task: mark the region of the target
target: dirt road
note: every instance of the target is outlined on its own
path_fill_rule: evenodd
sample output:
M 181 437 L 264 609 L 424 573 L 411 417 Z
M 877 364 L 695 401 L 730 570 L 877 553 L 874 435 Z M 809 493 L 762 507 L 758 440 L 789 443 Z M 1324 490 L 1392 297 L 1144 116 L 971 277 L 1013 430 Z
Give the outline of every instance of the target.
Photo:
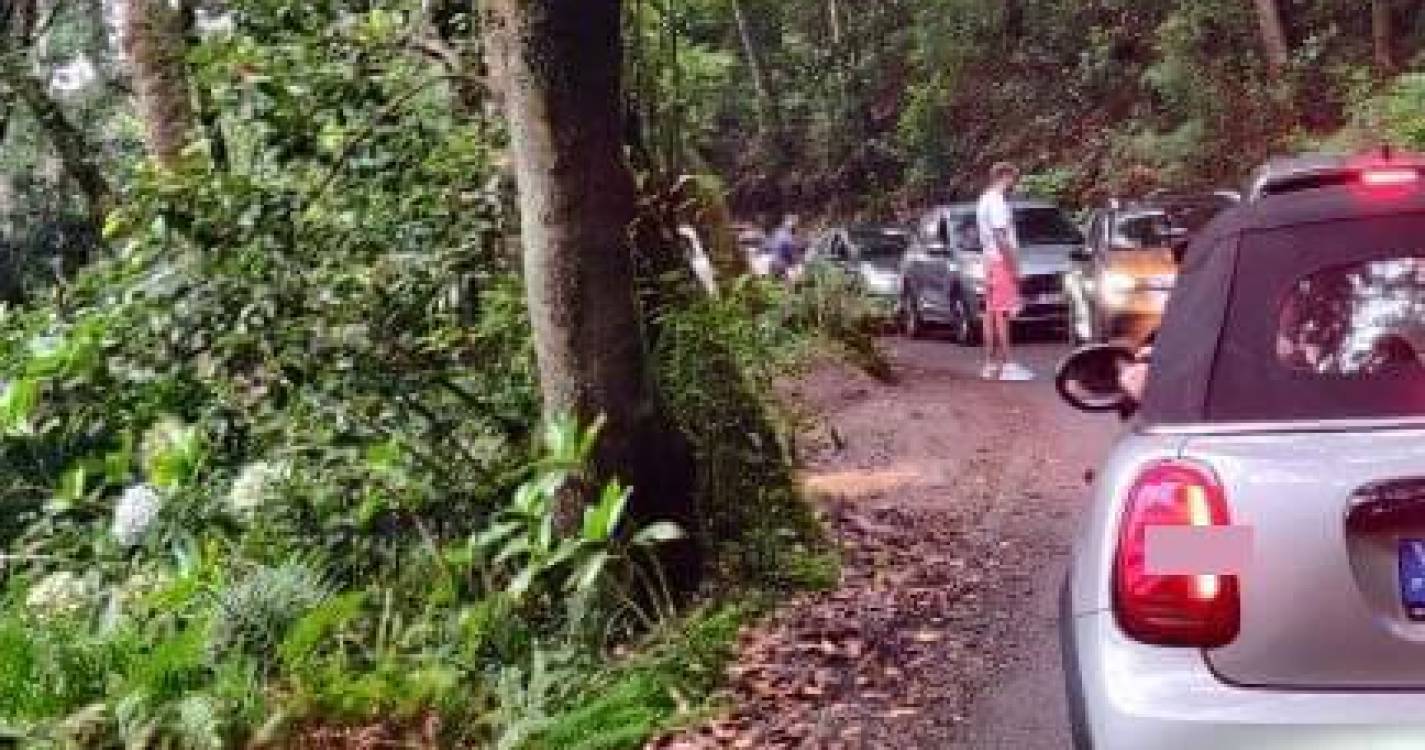
M 1059 402 L 1047 377 L 1066 346 L 1036 343 L 1022 351 L 1024 360 L 1043 377 L 1032 384 L 987 383 L 977 380 L 978 353 L 944 341 L 885 340 L 900 382 L 885 385 L 836 365 L 817 369 L 799 384 L 796 395 L 820 416 L 808 430 L 806 485 L 821 501 L 843 550 L 843 577 L 837 591 L 802 597 L 745 637 L 733 675 L 732 714 L 691 734 L 663 742 L 662 747 L 943 748 L 1050 749 L 1069 747 L 1057 641 L 1055 604 L 1071 533 L 1086 500 L 1084 474 L 1104 453 L 1118 427 L 1114 419 L 1077 414 Z

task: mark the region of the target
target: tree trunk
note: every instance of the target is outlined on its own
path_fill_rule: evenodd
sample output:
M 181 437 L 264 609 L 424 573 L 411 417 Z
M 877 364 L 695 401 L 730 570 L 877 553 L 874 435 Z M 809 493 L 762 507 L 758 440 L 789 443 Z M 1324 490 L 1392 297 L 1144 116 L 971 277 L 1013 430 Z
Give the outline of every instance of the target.
M 775 119 L 772 95 L 760 59 L 753 34 L 744 9 L 741 0 L 732 0 L 732 8 L 736 25 L 753 85 L 759 119 L 759 128 L 765 134 L 775 129 Z
M 1277 0 L 1254 0 L 1269 73 L 1273 78 L 1280 76 L 1289 62 L 1289 47 Z
M 1392 9 L 1389 0 L 1372 0 L 1372 22 L 1374 57 L 1377 68 L 1383 74 L 1392 74 L 1395 70 L 1394 39 Z
M 677 455 L 659 411 L 647 369 L 645 346 L 636 300 L 630 230 L 637 211 L 637 186 L 623 151 L 621 0 L 487 0 L 485 25 L 492 68 L 498 71 L 510 134 L 510 146 L 519 194 L 525 281 L 546 414 L 571 414 L 587 425 L 601 415 L 607 422 L 593 458 L 596 482 L 616 476 L 635 487 L 631 511 L 637 521 L 673 520 L 692 533 L 690 466 Z M 664 558 L 674 579 L 687 584 L 696 579 L 699 567 L 692 545 L 683 545 L 675 559 Z M 563 498 L 555 521 L 566 534 L 578 528 L 582 498 Z
M 1013 44 L 1018 41 L 1025 35 L 1025 10 L 1020 0 L 1004 0 L 1003 32 L 1006 40 Z
M 99 223 L 108 209 L 110 193 L 108 182 L 95 158 L 96 153 L 82 133 L 66 116 L 60 106 L 49 94 L 43 82 L 27 74 L 21 65 L 0 65 L 0 93 L 7 92 L 30 111 L 58 156 L 66 174 L 76 181 L 88 201 L 91 214 Z M 6 44 L 0 41 L 0 52 L 5 51 Z
M 131 72 L 138 111 L 144 126 L 146 146 L 151 158 L 163 169 L 175 168 L 194 130 L 194 114 L 186 70 L 184 33 L 181 11 L 173 8 L 167 0 L 127 0 L 122 19 L 122 44 Z

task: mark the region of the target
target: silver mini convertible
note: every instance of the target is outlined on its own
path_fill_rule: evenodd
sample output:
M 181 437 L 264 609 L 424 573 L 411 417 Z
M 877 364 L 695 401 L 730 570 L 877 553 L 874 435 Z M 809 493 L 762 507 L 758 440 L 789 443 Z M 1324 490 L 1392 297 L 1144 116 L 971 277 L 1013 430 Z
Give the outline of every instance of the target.
M 1084 348 L 1060 365 L 1056 386 L 1077 408 L 1131 414 L 1130 427 L 1096 474 L 1092 503 L 1075 543 L 1061 603 L 1062 647 L 1076 746 L 1101 750 L 1425 748 L 1425 362 L 1425 161 L 1410 157 L 1348 160 L 1226 212 L 1194 238 L 1153 346 L 1141 403 L 1128 394 L 1133 353 L 1106 345 Z

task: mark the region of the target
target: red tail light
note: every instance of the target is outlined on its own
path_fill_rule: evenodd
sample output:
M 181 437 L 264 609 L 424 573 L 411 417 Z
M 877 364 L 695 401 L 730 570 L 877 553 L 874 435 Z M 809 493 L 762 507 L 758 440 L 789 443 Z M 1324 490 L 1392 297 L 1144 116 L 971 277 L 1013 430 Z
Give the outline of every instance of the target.
M 1224 646 L 1236 638 L 1240 624 L 1239 596 L 1236 575 L 1151 575 L 1147 568 L 1146 531 L 1149 526 L 1230 526 L 1230 519 L 1223 488 L 1209 469 L 1186 461 L 1164 461 L 1147 466 L 1132 487 L 1123 517 L 1114 569 L 1114 609 L 1120 628 L 1133 639 L 1154 645 L 1204 647 Z
M 1413 169 L 1393 168 L 1377 168 L 1367 170 L 1361 173 L 1361 182 L 1368 187 L 1400 187 L 1414 184 L 1420 181 L 1419 172 Z

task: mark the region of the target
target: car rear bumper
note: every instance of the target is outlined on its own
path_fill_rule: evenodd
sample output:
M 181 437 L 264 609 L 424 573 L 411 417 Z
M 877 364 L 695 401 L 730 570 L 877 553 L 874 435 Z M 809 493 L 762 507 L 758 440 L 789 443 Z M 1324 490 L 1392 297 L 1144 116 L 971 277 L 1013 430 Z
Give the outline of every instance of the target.
M 1126 639 L 1109 612 L 1073 616 L 1064 647 L 1074 649 L 1069 659 L 1068 692 L 1084 726 L 1078 728 L 1095 750 L 1175 750 L 1182 749 L 1323 750 L 1345 748 L 1392 750 L 1425 747 L 1425 692 L 1342 692 L 1322 693 L 1239 688 L 1219 681 L 1207 666 L 1199 650 L 1152 647 Z

